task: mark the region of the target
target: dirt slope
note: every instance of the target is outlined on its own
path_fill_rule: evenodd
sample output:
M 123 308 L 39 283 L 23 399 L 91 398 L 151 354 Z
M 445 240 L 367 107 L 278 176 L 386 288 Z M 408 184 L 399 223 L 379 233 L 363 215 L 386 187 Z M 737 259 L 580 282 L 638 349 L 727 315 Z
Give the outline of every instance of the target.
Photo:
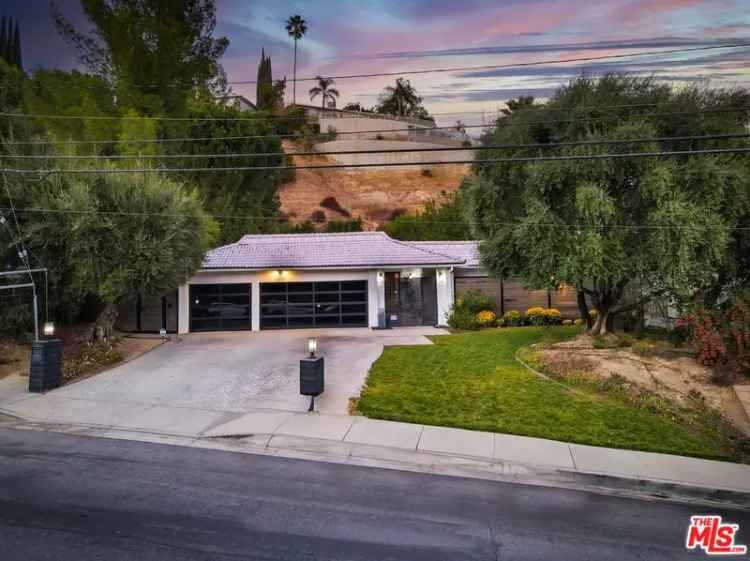
M 427 173 L 417 167 L 360 169 L 297 170 L 295 181 L 282 185 L 279 190 L 282 212 L 287 215 L 292 223 L 299 223 L 311 218 L 311 214 L 317 210 L 322 210 L 328 220 L 347 220 L 346 211 L 353 217 L 362 217 L 366 229 L 374 229 L 389 221 L 396 212 L 421 210 L 426 202 L 457 190 L 463 177 L 469 173 L 469 167 L 465 165 L 433 166 Z M 321 165 L 325 163 L 336 163 L 327 157 L 299 157 L 294 158 L 295 165 Z M 319 206 L 326 197 L 334 197 L 345 213 Z M 285 143 L 284 149 L 288 152 L 295 151 L 297 146 Z

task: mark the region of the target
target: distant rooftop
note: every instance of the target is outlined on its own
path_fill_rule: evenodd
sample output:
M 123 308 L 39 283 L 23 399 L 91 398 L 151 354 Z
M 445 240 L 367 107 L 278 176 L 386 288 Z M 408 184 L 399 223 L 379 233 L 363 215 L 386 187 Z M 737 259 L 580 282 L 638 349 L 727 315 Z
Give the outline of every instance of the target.
M 383 232 L 355 232 L 357 233 L 246 235 L 237 242 L 207 252 L 202 269 L 288 269 L 311 268 L 365 268 L 399 266 L 448 266 L 465 264 L 465 257 L 444 253 L 436 248 L 395 240 Z

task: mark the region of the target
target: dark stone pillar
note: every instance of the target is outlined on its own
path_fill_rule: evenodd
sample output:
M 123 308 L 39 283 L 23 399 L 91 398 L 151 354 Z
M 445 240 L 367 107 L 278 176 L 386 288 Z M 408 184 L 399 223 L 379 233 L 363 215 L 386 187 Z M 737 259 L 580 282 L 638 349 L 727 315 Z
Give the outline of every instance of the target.
M 53 339 L 35 341 L 32 345 L 32 353 L 30 365 L 29 386 L 29 391 L 38 393 L 51 389 L 59 387 L 61 383 L 61 375 L 63 344 L 61 340 Z

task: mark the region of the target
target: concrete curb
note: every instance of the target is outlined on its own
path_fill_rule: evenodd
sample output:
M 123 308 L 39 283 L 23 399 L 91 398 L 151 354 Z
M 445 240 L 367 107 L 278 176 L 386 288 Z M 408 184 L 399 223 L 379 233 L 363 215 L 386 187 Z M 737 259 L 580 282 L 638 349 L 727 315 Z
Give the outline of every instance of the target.
M 151 443 L 211 449 L 239 453 L 275 456 L 287 458 L 450 476 L 481 479 L 509 483 L 579 490 L 592 493 L 644 500 L 662 501 L 696 505 L 712 508 L 725 508 L 750 511 L 750 493 L 697 486 L 675 482 L 544 467 L 528 464 L 402 449 L 329 440 L 273 434 L 256 434 L 214 437 L 177 435 L 143 430 L 119 429 L 110 426 L 35 422 L 23 420 L 16 416 L 4 418 L 0 415 L 0 426 L 11 429 L 55 432 L 80 436 L 130 440 Z

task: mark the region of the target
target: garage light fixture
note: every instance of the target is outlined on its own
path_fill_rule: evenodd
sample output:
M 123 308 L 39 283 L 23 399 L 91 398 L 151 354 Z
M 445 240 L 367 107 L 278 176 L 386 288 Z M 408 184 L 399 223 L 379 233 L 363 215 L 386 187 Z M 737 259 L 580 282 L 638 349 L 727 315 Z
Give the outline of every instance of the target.
M 43 334 L 48 337 L 49 337 L 53 336 L 55 331 L 55 327 L 53 322 L 45 322 L 44 326 L 43 327 Z

